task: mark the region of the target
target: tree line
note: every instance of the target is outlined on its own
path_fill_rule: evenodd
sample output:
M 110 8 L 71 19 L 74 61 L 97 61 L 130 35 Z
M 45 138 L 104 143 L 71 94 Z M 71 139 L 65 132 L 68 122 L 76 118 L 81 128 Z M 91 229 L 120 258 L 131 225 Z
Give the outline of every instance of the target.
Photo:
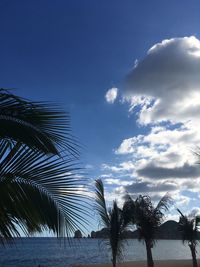
M 103 226 L 107 228 L 108 234 L 108 242 L 106 241 L 111 250 L 112 256 L 112 263 L 113 267 L 116 267 L 117 259 L 122 259 L 123 253 L 123 245 L 125 240 L 124 235 L 125 231 L 131 226 L 135 225 L 138 231 L 138 237 L 139 241 L 143 240 L 146 246 L 147 260 L 147 267 L 154 267 L 154 263 L 152 253 L 152 248 L 154 247 L 156 240 L 156 232 L 158 231 L 159 227 L 163 221 L 165 212 L 167 211 L 172 201 L 171 197 L 167 194 L 163 196 L 156 206 L 154 206 L 149 196 L 145 195 L 139 195 L 134 201 L 130 195 L 126 195 L 122 208 L 119 207 L 116 200 L 113 203 L 112 207 L 107 208 L 105 199 L 103 183 L 101 179 L 97 179 L 95 184 L 96 190 L 96 208 Z M 197 267 L 196 250 L 198 235 L 198 225 L 200 221 L 200 217 L 198 216 L 191 218 L 185 215 L 178 209 L 177 210 L 180 215 L 178 226 L 180 231 L 183 243 L 187 242 L 191 252 L 193 264 L 193 267 Z

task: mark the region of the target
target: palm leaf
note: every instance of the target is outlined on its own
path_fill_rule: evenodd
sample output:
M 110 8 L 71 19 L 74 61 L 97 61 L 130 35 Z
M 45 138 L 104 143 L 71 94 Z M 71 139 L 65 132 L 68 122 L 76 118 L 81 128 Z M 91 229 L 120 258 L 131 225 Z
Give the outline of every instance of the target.
M 125 199 L 122 210 L 124 222 L 124 225 L 125 227 L 131 224 L 134 224 L 135 222 L 135 218 L 134 214 L 135 210 L 135 205 L 134 200 L 130 197 L 131 196 L 127 194 L 124 198 Z
M 106 206 L 104 192 L 104 187 L 102 182 L 101 179 L 97 179 L 95 182 L 95 193 L 96 197 L 95 199 L 96 205 L 96 209 L 101 218 L 101 222 L 102 221 L 104 226 L 108 228 L 110 225 L 110 218 L 109 218 Z
M 86 218 L 88 211 L 86 192 L 86 187 L 84 188 L 85 181 L 75 177 L 79 170 L 74 162 L 66 156 L 61 157 L 55 156 L 47 156 L 39 151 L 35 151 L 22 144 L 19 149 L 10 158 L 9 154 L 13 150 L 6 149 L 0 151 L 0 159 L 1 157 L 0 167 L 0 236 L 7 238 L 19 235 L 19 227 L 23 230 L 25 234 L 43 230 L 48 228 L 59 236 L 68 235 L 72 234 L 77 227 L 86 224 Z
M 193 217 L 195 218 L 190 218 L 185 215 L 178 209 L 177 210 L 180 215 L 179 219 L 178 228 L 181 234 L 183 243 L 188 242 L 191 244 L 191 243 L 196 244 L 196 240 L 198 239 L 198 227 L 197 229 L 199 219 L 198 216 Z
M 43 102 L 32 102 L 16 96 L 0 88 L 0 122 L 1 126 L 0 137 L 2 139 L 14 141 L 23 143 L 32 148 L 41 150 L 46 153 L 59 154 L 59 151 L 64 149 L 69 152 L 76 156 L 78 155 L 77 146 L 74 139 L 71 134 L 70 127 L 69 114 L 68 114 L 61 110 L 55 105 Z
M 159 210 L 167 211 L 168 210 L 170 205 L 171 205 L 172 201 L 172 199 L 168 193 L 164 195 L 160 200 L 157 205 L 156 209 Z
M 44 102 L 33 102 L 16 96 L 5 90 L 0 89 L 0 121 L 1 125 L 0 136 L 0 237 L 9 238 L 20 235 L 20 228 L 26 235 L 36 232 L 40 232 L 46 229 L 52 230 L 58 236 L 71 235 L 77 227 L 84 227 L 86 224 L 86 217 L 88 214 L 88 204 L 89 200 L 86 194 L 86 181 L 77 176 L 80 170 L 76 164 L 74 155 L 77 159 L 78 153 L 76 141 L 71 134 L 69 122 L 69 115 L 61 110 L 58 106 Z

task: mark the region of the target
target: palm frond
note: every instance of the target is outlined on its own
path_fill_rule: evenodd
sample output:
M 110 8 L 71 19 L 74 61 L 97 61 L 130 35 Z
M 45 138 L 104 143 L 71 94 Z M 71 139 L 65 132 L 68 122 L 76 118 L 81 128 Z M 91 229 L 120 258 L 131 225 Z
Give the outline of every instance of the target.
M 130 197 L 131 196 L 127 194 L 124 198 L 125 199 L 122 210 L 124 221 L 124 226 L 128 226 L 130 224 L 134 224 L 135 222 L 134 214 L 135 210 L 135 205 L 134 200 Z
M 145 239 L 143 240 L 149 240 L 152 242 L 154 242 L 155 234 L 155 230 L 158 225 L 158 219 L 154 212 L 154 208 L 152 204 L 151 199 L 149 196 L 144 196 L 140 195 L 135 201 L 135 212 L 134 212 L 136 227 L 137 227 L 139 236 L 138 235 L 139 240 Z
M 69 116 L 69 114 L 63 111 L 55 105 L 44 102 L 33 102 L 16 96 L 7 91 L 0 89 L 0 125 L 1 123 L 0 139 L 10 140 L 12 141 L 21 142 L 34 149 L 38 149 L 46 153 L 59 154 L 60 149 L 77 156 L 78 154 L 78 148 L 74 138 L 71 134 Z
M 61 158 L 55 155 L 47 156 L 39 151 L 35 151 L 26 146 L 22 145 L 10 158 L 9 153 L 13 152 L 5 149 L 0 151 L 0 157 L 1 159 L 0 166 L 0 236 L 7 238 L 19 235 L 19 227 L 27 234 L 32 232 L 41 231 L 47 228 L 51 230 L 59 236 L 72 234 L 77 227 L 86 224 L 86 217 L 88 213 L 87 199 L 86 194 L 86 187 L 82 186 L 87 183 L 83 180 L 75 177 L 79 170 L 76 165 L 77 164 L 65 155 Z
M 170 202 L 171 198 L 167 195 L 166 195 L 161 199 L 156 207 L 154 207 L 150 197 L 146 195 L 140 195 L 135 199 L 137 200 L 132 200 L 130 196 L 126 196 L 126 199 L 124 205 L 127 210 L 129 210 L 130 211 L 126 213 L 129 215 L 128 220 L 135 224 L 138 230 L 139 237 L 138 235 L 139 240 L 148 240 L 153 244 L 155 241 L 156 236 L 156 232 L 158 228 L 162 222 L 164 214 L 164 212 L 168 209 Z
M 171 197 L 168 193 L 166 194 L 161 198 L 156 207 L 157 210 L 161 210 L 166 211 L 168 210 L 170 205 L 172 204 L 172 199 Z
M 177 210 L 180 215 L 179 219 L 178 228 L 181 234 L 183 243 L 188 242 L 191 244 L 193 243 L 195 245 L 198 238 L 198 223 L 199 219 L 197 215 L 197 217 L 190 218 L 182 213 L 178 208 Z
M 95 199 L 96 205 L 96 209 L 99 215 L 104 226 L 108 228 L 110 225 L 110 218 L 109 218 L 106 206 L 104 192 L 104 187 L 101 179 L 97 179 L 95 182 L 95 194 L 96 198 Z
M 181 210 L 177 208 L 177 210 L 181 216 L 181 217 L 185 217 L 181 211 L 179 211 Z

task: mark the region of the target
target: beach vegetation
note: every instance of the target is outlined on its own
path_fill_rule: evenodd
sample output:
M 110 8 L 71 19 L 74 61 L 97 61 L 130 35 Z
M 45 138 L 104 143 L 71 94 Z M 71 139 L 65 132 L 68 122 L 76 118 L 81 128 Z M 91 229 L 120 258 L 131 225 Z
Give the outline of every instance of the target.
M 163 221 L 164 216 L 164 212 L 168 209 L 170 202 L 170 197 L 166 194 L 159 202 L 155 208 L 150 197 L 145 195 L 145 196 L 141 195 L 134 200 L 130 196 L 126 196 L 126 200 L 124 206 L 128 209 L 124 216 L 128 216 L 126 220 L 130 220 L 130 222 L 136 225 L 138 232 L 138 237 L 139 241 L 143 240 L 145 244 L 147 253 L 147 263 L 148 267 L 154 267 L 154 263 L 152 253 L 152 249 L 155 243 L 156 239 L 156 233 L 159 227 Z
M 113 267 L 116 267 L 117 260 L 122 260 L 123 256 L 123 249 L 125 240 L 124 237 L 124 233 L 127 228 L 128 224 L 128 221 L 125 221 L 124 218 L 123 213 L 123 209 L 119 208 L 119 207 L 116 200 L 115 200 L 110 208 L 107 208 L 105 200 L 104 189 L 103 182 L 99 179 L 95 181 L 96 193 L 96 203 L 95 207 L 100 217 L 101 224 L 107 229 L 107 233 L 108 237 L 104 240 L 108 246 L 111 250 L 112 256 L 112 263 Z
M 196 253 L 196 248 L 198 240 L 198 226 L 200 222 L 200 217 L 198 216 L 187 216 L 182 213 L 178 208 L 177 210 L 180 215 L 179 219 L 178 228 L 181 233 L 181 235 L 183 243 L 187 243 L 190 249 L 192 257 L 193 265 L 193 267 L 197 267 L 198 266 L 197 262 Z

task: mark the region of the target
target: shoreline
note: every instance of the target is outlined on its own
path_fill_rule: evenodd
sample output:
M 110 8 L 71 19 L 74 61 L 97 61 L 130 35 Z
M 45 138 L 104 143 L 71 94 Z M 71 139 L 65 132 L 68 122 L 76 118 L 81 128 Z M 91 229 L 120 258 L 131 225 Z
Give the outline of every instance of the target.
M 187 259 L 185 260 L 154 260 L 154 266 L 157 267 L 191 267 L 193 266 L 192 259 Z M 118 262 L 116 267 L 147 267 L 147 261 L 129 261 L 127 262 L 123 262 L 119 263 Z M 104 264 L 91 264 L 75 265 L 72 267 L 112 267 L 112 264 L 106 263 Z M 200 259 L 197 260 L 199 267 L 200 265 Z

